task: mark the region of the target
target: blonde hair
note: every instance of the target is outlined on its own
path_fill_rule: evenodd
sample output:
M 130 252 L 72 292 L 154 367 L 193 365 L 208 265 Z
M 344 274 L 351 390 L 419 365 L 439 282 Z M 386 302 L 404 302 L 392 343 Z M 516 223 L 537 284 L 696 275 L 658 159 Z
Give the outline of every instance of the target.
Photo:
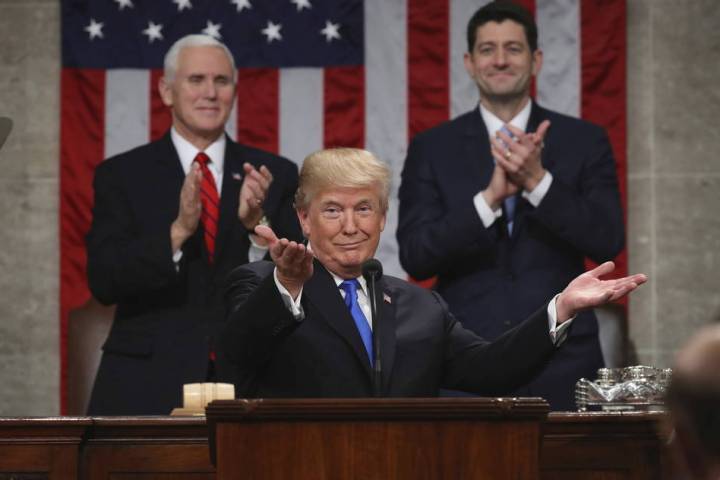
M 390 168 L 369 151 L 355 148 L 341 147 L 321 150 L 313 153 L 306 157 L 300 172 L 299 186 L 295 196 L 295 207 L 301 209 L 306 209 L 315 195 L 322 190 L 335 187 L 356 188 L 374 187 L 379 191 L 381 211 L 386 212 L 388 208 L 390 185 Z

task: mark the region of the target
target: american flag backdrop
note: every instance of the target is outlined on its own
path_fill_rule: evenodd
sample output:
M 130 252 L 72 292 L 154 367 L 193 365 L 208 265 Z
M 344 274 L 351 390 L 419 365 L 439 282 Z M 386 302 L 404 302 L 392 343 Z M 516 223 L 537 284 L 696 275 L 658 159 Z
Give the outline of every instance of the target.
M 395 193 L 408 142 L 412 135 L 477 106 L 477 90 L 463 69 L 462 57 L 467 48 L 464 34 L 468 18 L 485 0 L 62 0 L 61 159 L 60 225 L 61 243 L 61 408 L 64 412 L 67 314 L 88 299 L 84 237 L 90 225 L 93 168 L 105 158 L 160 137 L 170 126 L 170 116 L 156 91 L 165 52 L 174 41 L 188 33 L 205 33 L 224 41 L 233 52 L 238 66 L 238 98 L 226 132 L 238 141 L 284 155 L 300 164 L 307 154 L 323 147 L 344 145 L 368 148 L 393 167 Z M 623 200 L 625 194 L 626 118 L 626 0 L 520 0 L 536 15 L 544 57 L 543 69 L 534 87 L 536 99 L 545 107 L 593 121 L 608 129 L 615 151 Z M 378 257 L 388 273 L 402 275 L 394 236 L 397 210 L 393 203 Z M 620 274 L 626 271 L 624 254 L 620 260 Z

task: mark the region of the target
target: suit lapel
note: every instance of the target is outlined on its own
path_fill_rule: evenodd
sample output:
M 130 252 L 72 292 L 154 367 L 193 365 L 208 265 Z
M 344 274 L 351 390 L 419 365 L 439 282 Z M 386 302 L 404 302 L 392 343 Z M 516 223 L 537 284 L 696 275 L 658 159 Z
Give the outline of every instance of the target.
M 239 194 L 243 176 L 243 156 L 240 146 L 227 137 L 224 162 L 223 180 L 220 201 L 220 215 L 218 227 L 218 236 L 216 240 L 216 263 L 219 263 L 224 249 L 232 235 L 233 228 L 239 220 L 237 217 Z
M 337 333 L 349 346 L 363 366 L 369 378 L 371 378 L 371 371 L 367 353 L 354 321 L 337 287 L 333 278 L 325 268 L 315 259 L 314 264 L 315 273 L 303 288 L 303 297 L 312 304 L 313 310 L 319 313 L 319 317 Z
M 467 182 L 467 195 L 463 195 L 463 199 L 474 197 L 481 188 L 485 188 L 490 182 L 495 165 L 491 152 L 490 143 L 487 131 L 487 127 L 483 120 L 478 106 L 467 116 L 467 120 L 462 127 L 464 136 L 464 153 L 461 159 L 466 163 L 459 169 L 461 182 Z M 498 229 L 498 235 L 502 238 L 507 238 L 507 227 L 504 215 L 500 220 L 495 222 L 494 227 Z
M 528 121 L 528 125 L 526 131 L 531 132 L 535 132 L 538 128 L 541 122 L 547 118 L 546 111 L 534 102 L 532 102 L 531 113 Z M 549 171 L 552 166 L 551 156 L 548 156 L 548 152 L 551 146 L 551 142 L 549 136 L 548 136 L 552 130 L 552 124 L 545 137 L 541 160 L 544 167 Z
M 185 176 L 180 160 L 168 133 L 152 144 L 153 148 L 147 160 L 149 169 L 146 173 L 154 179 L 151 189 L 148 193 L 148 205 L 152 205 L 154 211 L 159 212 L 162 216 L 162 221 L 172 221 L 178 216 L 180 193 Z
M 522 198 L 521 193 L 518 193 L 513 228 L 512 239 L 516 238 L 525 227 L 525 215 L 534 209 L 529 202 Z M 536 132 L 540 124 L 546 117 L 542 108 L 538 106 L 535 102 L 532 102 L 530 115 L 526 129 L 526 132 Z M 549 142 L 546 134 L 545 141 L 545 145 L 541 154 L 541 162 L 546 169 L 550 170 L 549 159 L 547 154 L 549 147 Z
M 173 144 L 169 130 L 165 135 L 158 140 L 155 144 L 157 151 L 154 157 L 161 169 L 165 171 L 167 178 L 171 178 L 174 188 L 177 188 L 178 195 L 183 182 L 184 182 L 185 174 L 177 152 Z M 177 199 L 179 203 L 179 196 Z
M 374 334 L 380 335 L 380 345 L 382 369 L 382 387 L 383 393 L 387 392 L 393 368 L 396 348 L 396 316 L 395 307 L 393 303 L 393 293 L 386 287 L 385 282 L 381 280 L 378 286 L 378 295 L 377 304 L 380 318 L 374 328 Z
M 490 145 L 487 133 L 487 128 L 484 123 L 478 107 L 468 116 L 463 128 L 463 134 L 465 138 L 464 145 L 464 153 L 459 161 L 463 162 L 458 170 L 460 181 L 466 184 L 471 196 L 473 196 L 477 193 L 479 185 L 485 186 L 489 184 L 494 167 L 494 161 L 490 152 Z

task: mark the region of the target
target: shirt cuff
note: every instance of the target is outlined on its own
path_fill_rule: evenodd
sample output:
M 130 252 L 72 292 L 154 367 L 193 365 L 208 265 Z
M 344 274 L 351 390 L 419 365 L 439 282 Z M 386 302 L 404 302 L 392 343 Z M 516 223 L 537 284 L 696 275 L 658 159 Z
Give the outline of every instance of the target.
M 275 267 L 273 274 L 274 281 L 284 303 L 287 308 L 292 314 L 295 320 L 299 321 L 304 319 L 304 310 L 301 304 L 301 301 L 303 288 L 302 286 L 296 299 L 293 299 L 292 296 L 286 288 L 279 282 L 277 275 L 277 267 Z
M 267 245 L 265 246 L 260 245 L 254 240 L 255 234 L 248 234 L 250 242 L 250 246 L 248 252 L 248 261 L 251 262 L 259 261 L 265 258 L 265 256 L 269 249 Z
M 532 205 L 537 208 L 547 193 L 552 183 L 553 179 L 552 174 L 548 171 L 546 171 L 543 177 L 536 187 L 530 192 L 524 191 L 522 192 L 522 196 Z
M 487 203 L 481 192 L 478 192 L 473 198 L 473 202 L 476 210 L 484 226 L 488 228 L 499 218 L 502 216 L 502 209 L 500 208 L 493 210 L 491 208 Z
M 548 304 L 547 310 L 550 336 L 552 341 L 555 346 L 560 346 L 566 339 L 568 334 L 568 330 L 571 324 L 576 317 L 575 315 L 558 326 L 557 322 L 556 301 L 559 295 L 558 293 Z

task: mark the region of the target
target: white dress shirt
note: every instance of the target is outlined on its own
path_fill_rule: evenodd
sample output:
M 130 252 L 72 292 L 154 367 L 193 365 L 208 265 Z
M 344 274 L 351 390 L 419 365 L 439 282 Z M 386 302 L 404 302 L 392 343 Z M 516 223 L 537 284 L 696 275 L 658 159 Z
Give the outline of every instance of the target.
M 224 162 L 226 146 L 226 138 L 224 132 L 211 144 L 203 151 L 208 156 L 210 160 L 207 165 L 214 179 L 218 194 L 218 198 L 221 198 L 224 168 Z M 201 151 L 191 143 L 181 136 L 179 132 L 173 127 L 171 129 L 171 139 L 179 157 L 185 176 L 189 173 L 196 156 Z M 252 235 L 248 235 L 251 243 L 248 252 L 248 260 L 251 262 L 263 259 L 268 249 L 266 246 L 257 245 Z M 182 249 L 178 249 L 173 255 L 173 260 L 177 265 L 182 257 Z
M 476 194 L 473 199 L 473 203 L 480 218 L 486 228 L 490 227 L 502 214 L 502 210 L 500 208 L 493 210 L 487 203 L 482 195 L 482 191 Z M 530 192 L 523 190 L 522 196 L 530 202 L 533 206 L 537 207 L 547 193 L 552 182 L 552 175 L 548 170 L 536 187 Z M 486 127 L 488 136 L 495 137 L 500 129 L 501 130 L 505 123 L 481 104 L 479 105 L 480 112 Z M 531 109 L 532 102 L 528 101 L 521 111 L 508 123 L 521 130 L 526 131 Z

